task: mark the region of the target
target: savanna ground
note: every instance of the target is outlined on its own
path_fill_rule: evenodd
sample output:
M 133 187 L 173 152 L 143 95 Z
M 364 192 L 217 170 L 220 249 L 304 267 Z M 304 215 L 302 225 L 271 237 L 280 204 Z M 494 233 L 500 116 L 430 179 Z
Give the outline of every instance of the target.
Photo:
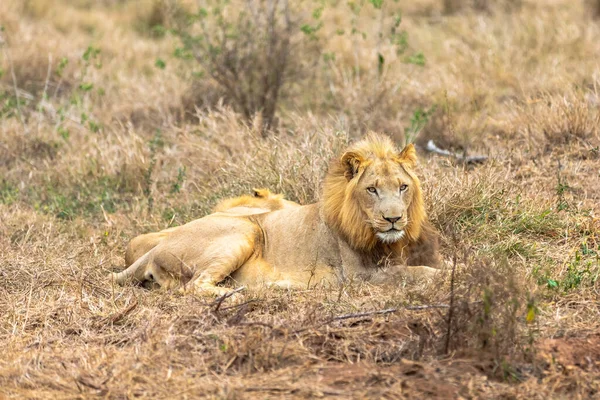
M 264 38 L 252 31 L 271 2 L 209 2 L 195 22 L 186 15 L 197 7 L 194 2 L 114 0 L 1 0 L 0 5 L 0 350 L 0 397 L 13 398 L 194 398 L 348 397 L 581 398 L 600 396 L 599 234 L 600 174 L 600 4 L 573 0 L 519 1 L 307 1 L 290 3 L 288 15 L 273 13 L 274 40 L 266 57 Z M 416 284 L 403 282 L 384 288 L 353 282 L 334 292 L 312 287 L 300 292 L 253 290 L 222 301 L 112 284 L 107 274 L 122 267 L 125 244 L 135 235 L 180 224 L 206 214 L 220 198 L 248 193 L 252 187 L 267 187 L 305 205 L 319 199 L 319 186 L 329 159 L 368 130 L 388 132 L 400 144 L 413 139 L 419 147 L 421 176 L 430 218 L 442 234 L 442 252 L 449 265 L 457 264 L 455 279 Z M 424 151 L 428 140 L 461 154 L 490 156 L 484 165 L 468 165 Z M 238 10 L 250 10 L 250 18 L 235 20 Z M 200 33 L 213 41 L 193 41 Z

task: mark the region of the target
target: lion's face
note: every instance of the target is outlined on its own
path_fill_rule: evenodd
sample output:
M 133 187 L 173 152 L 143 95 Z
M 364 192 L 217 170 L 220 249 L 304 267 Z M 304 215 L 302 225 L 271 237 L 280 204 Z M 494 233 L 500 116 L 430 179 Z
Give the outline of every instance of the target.
M 408 210 L 412 201 L 415 188 L 415 183 L 413 179 L 398 162 L 386 160 L 375 162 L 367 167 L 359 178 L 354 191 L 354 199 L 361 210 L 367 218 L 365 223 L 372 227 L 373 232 L 379 241 L 387 244 L 394 243 L 403 238 L 405 234 L 404 230 L 408 224 L 409 218 Z
M 421 228 L 425 215 L 419 181 L 413 170 L 416 164 L 416 152 L 412 144 L 406 146 L 402 151 L 398 151 L 389 138 L 382 135 L 371 134 L 365 139 L 356 143 L 338 160 L 334 160 L 330 166 L 323 190 L 323 211 L 328 224 L 341 233 L 353 248 L 367 250 L 373 249 L 378 243 L 388 245 L 407 243 L 418 239 L 421 233 Z

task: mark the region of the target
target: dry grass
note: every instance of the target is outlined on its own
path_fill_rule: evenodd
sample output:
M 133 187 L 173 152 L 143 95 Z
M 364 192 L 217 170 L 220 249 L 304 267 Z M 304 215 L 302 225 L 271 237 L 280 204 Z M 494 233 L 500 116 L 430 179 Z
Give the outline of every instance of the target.
M 194 2 L 156 1 L 8 1 L 0 2 L 0 176 L 0 395 L 10 398 L 165 397 L 253 398 L 306 397 L 584 398 L 598 395 L 600 378 L 599 253 L 600 70 L 594 56 L 600 49 L 600 25 L 588 18 L 597 2 L 543 1 L 466 2 L 421 0 L 400 7 L 386 1 L 382 12 L 367 4 L 355 15 L 344 2 L 325 8 L 314 44 L 320 56 L 299 80 L 290 80 L 277 109 L 278 125 L 264 138 L 260 117 L 248 119 L 232 110 L 221 87 L 199 73 L 199 64 L 171 56 L 180 42 L 155 27 Z M 430 139 L 459 151 L 489 154 L 486 165 L 468 168 L 422 152 L 420 170 L 430 217 L 442 234 L 442 253 L 450 265 L 457 264 L 453 291 L 448 281 L 425 283 L 396 282 L 384 288 L 353 282 L 333 293 L 319 289 L 294 292 L 255 289 L 223 302 L 131 287 L 113 287 L 107 273 L 122 266 L 125 243 L 134 235 L 182 223 L 206 214 L 219 199 L 248 192 L 254 186 L 268 187 L 304 204 L 319 200 L 319 185 L 329 159 L 368 129 L 385 130 L 399 142 L 419 131 L 418 144 Z M 399 9 L 410 47 L 401 54 L 386 35 Z M 311 22 L 313 3 L 305 2 L 298 18 Z M 415 111 L 432 111 L 422 130 Z M 407 59 L 420 51 L 426 57 L 424 66 Z M 335 33 L 341 28 L 350 32 L 352 24 L 366 36 Z

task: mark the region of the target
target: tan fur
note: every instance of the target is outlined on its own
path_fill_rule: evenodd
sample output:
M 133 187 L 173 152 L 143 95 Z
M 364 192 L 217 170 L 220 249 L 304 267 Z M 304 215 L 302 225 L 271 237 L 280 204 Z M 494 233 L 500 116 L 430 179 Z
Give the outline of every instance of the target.
M 240 285 L 264 284 L 285 287 L 304 288 L 318 284 L 330 285 L 356 278 L 375 280 L 381 269 L 394 270 L 409 276 L 419 276 L 434 273 L 439 260 L 437 252 L 436 233 L 426 220 L 419 180 L 413 170 L 416 163 L 416 154 L 413 146 L 409 145 L 399 152 L 387 136 L 372 133 L 365 139 L 351 146 L 339 159 L 332 162 L 323 186 L 323 201 L 312 205 L 283 208 L 277 211 L 245 216 L 222 213 L 215 213 L 175 229 L 125 271 L 113 276 L 120 284 L 131 278 L 140 282 L 151 281 L 163 287 L 179 287 L 204 293 L 221 294 L 228 290 L 216 285 L 229 276 Z
M 217 212 L 237 215 L 252 215 L 281 209 L 287 207 L 299 207 L 298 203 L 284 199 L 282 194 L 274 194 L 268 189 L 260 188 L 258 189 L 253 189 L 253 195 L 243 195 L 238 197 L 222 200 L 214 207 L 213 212 Z M 154 232 L 140 235 L 131 240 L 127 246 L 125 256 L 125 263 L 127 268 L 154 247 L 178 227 L 173 227 L 158 232 Z
M 284 199 L 282 194 L 274 194 L 268 189 L 261 188 L 259 189 L 253 189 L 253 196 L 245 195 L 233 198 L 223 200 L 216 205 L 213 210 L 215 212 L 226 212 L 245 215 L 250 214 L 254 214 L 257 212 L 244 213 L 235 211 L 240 207 L 249 208 L 260 210 L 274 211 L 287 207 L 296 207 L 300 204 Z

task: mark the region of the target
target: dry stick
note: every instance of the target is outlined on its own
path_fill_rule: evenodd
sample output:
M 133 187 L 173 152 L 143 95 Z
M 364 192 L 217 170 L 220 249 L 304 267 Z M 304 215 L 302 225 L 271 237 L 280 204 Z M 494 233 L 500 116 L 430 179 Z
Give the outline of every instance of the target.
M 109 323 L 113 324 L 119 321 L 128 314 L 132 311 L 138 306 L 138 302 L 137 299 L 133 299 L 135 300 L 125 309 L 109 316 L 104 319 Z
M 453 258 L 453 265 L 451 274 L 450 291 L 450 305 L 448 313 L 447 326 L 448 324 L 447 330 L 445 346 L 445 352 L 447 355 L 449 351 L 451 331 L 454 306 L 454 291 L 455 273 L 457 262 L 457 257 L 455 251 Z M 456 244 L 456 237 L 455 242 Z
M 354 318 L 360 318 L 375 315 L 384 315 L 392 313 L 399 310 L 396 308 L 392 308 L 390 309 L 379 310 L 368 312 L 356 313 L 346 314 L 334 317 L 325 323 L 327 324 L 336 321 L 349 319 Z
M 440 148 L 432 141 L 434 140 L 429 140 L 426 146 L 426 150 L 433 153 L 444 156 L 454 158 L 458 161 L 467 164 L 481 164 L 485 162 L 488 158 L 487 156 L 483 155 L 466 156 L 446 150 Z
M 354 318 L 358 318 L 375 315 L 384 315 L 396 312 L 401 309 L 414 311 L 432 309 L 449 308 L 450 306 L 446 304 L 436 304 L 432 305 L 408 306 L 397 308 L 393 308 L 381 310 L 372 311 L 368 312 L 346 314 L 334 317 L 330 319 L 327 323 L 342 320 Z
M 385 315 L 389 314 L 394 313 L 401 310 L 418 311 L 434 309 L 448 308 L 451 306 L 447 304 L 433 304 L 431 305 L 408 306 L 366 312 L 345 314 L 333 317 L 317 326 L 320 327 L 331 323 L 337 321 L 355 318 L 361 318 L 376 315 Z M 308 326 L 307 328 L 303 328 L 293 331 L 293 333 L 299 333 L 308 330 Z
M 226 307 L 224 307 L 220 310 L 224 311 L 242 307 L 249 304 L 258 302 L 260 300 L 255 299 L 251 299 L 242 303 Z
M 228 298 L 241 291 L 245 289 L 244 285 L 243 287 L 238 288 L 219 297 L 212 303 L 209 305 L 216 305 L 214 312 L 217 313 L 223 302 Z

